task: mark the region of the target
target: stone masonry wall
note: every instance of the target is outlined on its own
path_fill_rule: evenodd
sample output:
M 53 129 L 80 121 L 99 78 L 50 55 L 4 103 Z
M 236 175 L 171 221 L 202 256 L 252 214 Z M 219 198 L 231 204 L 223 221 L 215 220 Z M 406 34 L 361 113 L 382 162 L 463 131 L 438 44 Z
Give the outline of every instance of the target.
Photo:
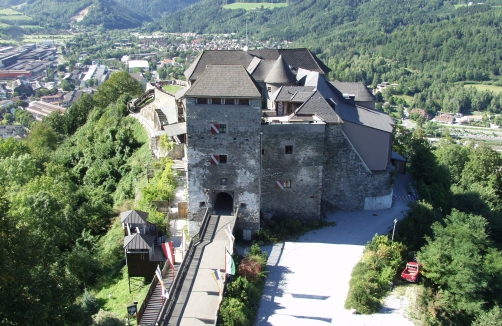
M 162 91 L 155 87 L 155 99 L 140 110 L 140 114 L 144 117 L 148 119 L 153 122 L 154 118 L 155 110 L 167 104 L 169 105 L 169 110 L 173 110 L 173 115 L 177 116 L 178 112 L 176 101 L 174 95 L 170 94 L 166 92 Z
M 393 167 L 389 167 L 386 171 L 373 173 L 368 170 L 359 156 L 344 134 L 340 125 L 330 124 L 332 125 L 326 125 L 323 182 L 322 208 L 324 213 L 335 210 L 346 210 L 351 211 L 364 209 L 367 198 L 374 198 L 388 196 L 392 194 L 392 186 L 390 173 Z
M 218 193 L 225 192 L 232 196 L 235 214 L 236 207 L 241 204 L 237 226 L 244 230 L 259 230 L 259 212 L 260 208 L 259 189 L 260 155 L 259 157 L 260 143 L 261 103 L 260 99 L 250 101 L 250 105 L 229 105 L 195 104 L 195 98 L 185 98 L 187 128 L 188 190 L 189 220 L 195 221 L 200 220 L 207 207 L 212 214 L 214 202 Z M 211 164 L 211 154 L 227 154 L 227 163 L 215 165 Z M 227 133 L 211 134 L 211 123 L 227 124 Z M 221 183 L 222 177 L 226 179 L 226 186 Z
M 274 215 L 282 215 L 304 219 L 313 218 L 320 218 L 321 207 L 324 142 L 325 124 L 279 124 L 277 125 L 263 125 L 262 145 L 264 155 L 262 155 L 262 191 L 261 200 L 263 217 L 268 218 Z M 278 189 L 277 181 L 290 181 L 290 187 Z M 293 146 L 293 154 L 285 154 L 286 146 Z

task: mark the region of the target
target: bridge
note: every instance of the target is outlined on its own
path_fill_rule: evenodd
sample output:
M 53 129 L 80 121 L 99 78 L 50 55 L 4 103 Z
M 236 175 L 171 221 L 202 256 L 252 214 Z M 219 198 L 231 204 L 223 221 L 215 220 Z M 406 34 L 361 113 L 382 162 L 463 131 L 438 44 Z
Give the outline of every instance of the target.
M 174 282 L 171 275 L 166 275 L 165 283 L 169 290 L 169 298 L 163 303 L 156 294 L 160 294 L 160 290 L 150 289 L 143 303 L 144 309 L 143 315 L 138 317 L 139 325 L 160 325 L 164 326 L 183 325 L 202 325 L 215 324 L 220 301 L 219 288 L 212 276 L 213 270 L 225 268 L 225 248 L 230 245 L 224 229 L 229 225 L 233 229 L 237 215 L 212 215 L 206 210 L 199 232 L 192 238 L 181 264 L 175 267 L 176 272 Z M 147 311 L 148 318 L 144 317 Z

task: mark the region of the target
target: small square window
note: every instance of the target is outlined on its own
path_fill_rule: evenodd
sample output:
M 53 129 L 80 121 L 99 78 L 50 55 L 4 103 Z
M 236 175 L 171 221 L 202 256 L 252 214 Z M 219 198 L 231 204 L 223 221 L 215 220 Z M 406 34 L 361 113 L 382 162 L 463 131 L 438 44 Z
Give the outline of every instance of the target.
M 227 185 L 227 180 L 228 182 L 227 178 L 221 178 L 220 181 L 220 185 L 225 186 Z
M 212 100 L 212 104 L 221 104 L 221 98 L 213 98 Z
M 226 133 L 227 129 L 227 125 L 225 124 L 219 124 L 219 133 Z
M 291 145 L 287 145 L 289 146 L 285 146 L 285 154 L 293 154 L 293 146 Z
M 267 87 L 268 92 L 271 92 L 271 87 Z
M 227 162 L 227 155 L 219 155 L 219 163 L 222 164 L 226 164 Z
M 206 207 L 206 203 L 204 202 L 200 202 L 199 205 L 200 208 L 202 208 Z
M 291 180 L 284 180 L 284 188 L 291 188 Z

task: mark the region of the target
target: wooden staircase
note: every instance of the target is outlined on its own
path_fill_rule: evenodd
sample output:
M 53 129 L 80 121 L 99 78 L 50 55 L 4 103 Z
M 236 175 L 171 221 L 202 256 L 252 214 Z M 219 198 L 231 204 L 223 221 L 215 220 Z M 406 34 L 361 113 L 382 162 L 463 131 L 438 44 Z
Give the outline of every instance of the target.
M 143 313 L 140 318 L 139 325 L 155 325 L 159 314 L 161 310 L 163 305 L 162 290 L 160 283 L 158 283 L 151 294 L 150 298 L 145 298 L 145 300 L 148 300 L 146 307 Z M 173 281 L 173 275 L 170 267 L 167 274 L 163 280 L 165 287 L 169 290 Z M 175 263 L 175 272 L 174 277 L 176 277 L 180 263 Z

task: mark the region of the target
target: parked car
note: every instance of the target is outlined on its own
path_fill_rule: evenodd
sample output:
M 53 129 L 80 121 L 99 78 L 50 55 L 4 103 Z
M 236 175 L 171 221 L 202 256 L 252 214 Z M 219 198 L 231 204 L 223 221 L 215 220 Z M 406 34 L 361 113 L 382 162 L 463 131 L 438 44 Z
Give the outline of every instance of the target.
M 401 278 L 407 281 L 412 282 L 414 283 L 418 281 L 420 274 L 420 264 L 416 262 L 408 262 L 405 268 L 401 274 Z

